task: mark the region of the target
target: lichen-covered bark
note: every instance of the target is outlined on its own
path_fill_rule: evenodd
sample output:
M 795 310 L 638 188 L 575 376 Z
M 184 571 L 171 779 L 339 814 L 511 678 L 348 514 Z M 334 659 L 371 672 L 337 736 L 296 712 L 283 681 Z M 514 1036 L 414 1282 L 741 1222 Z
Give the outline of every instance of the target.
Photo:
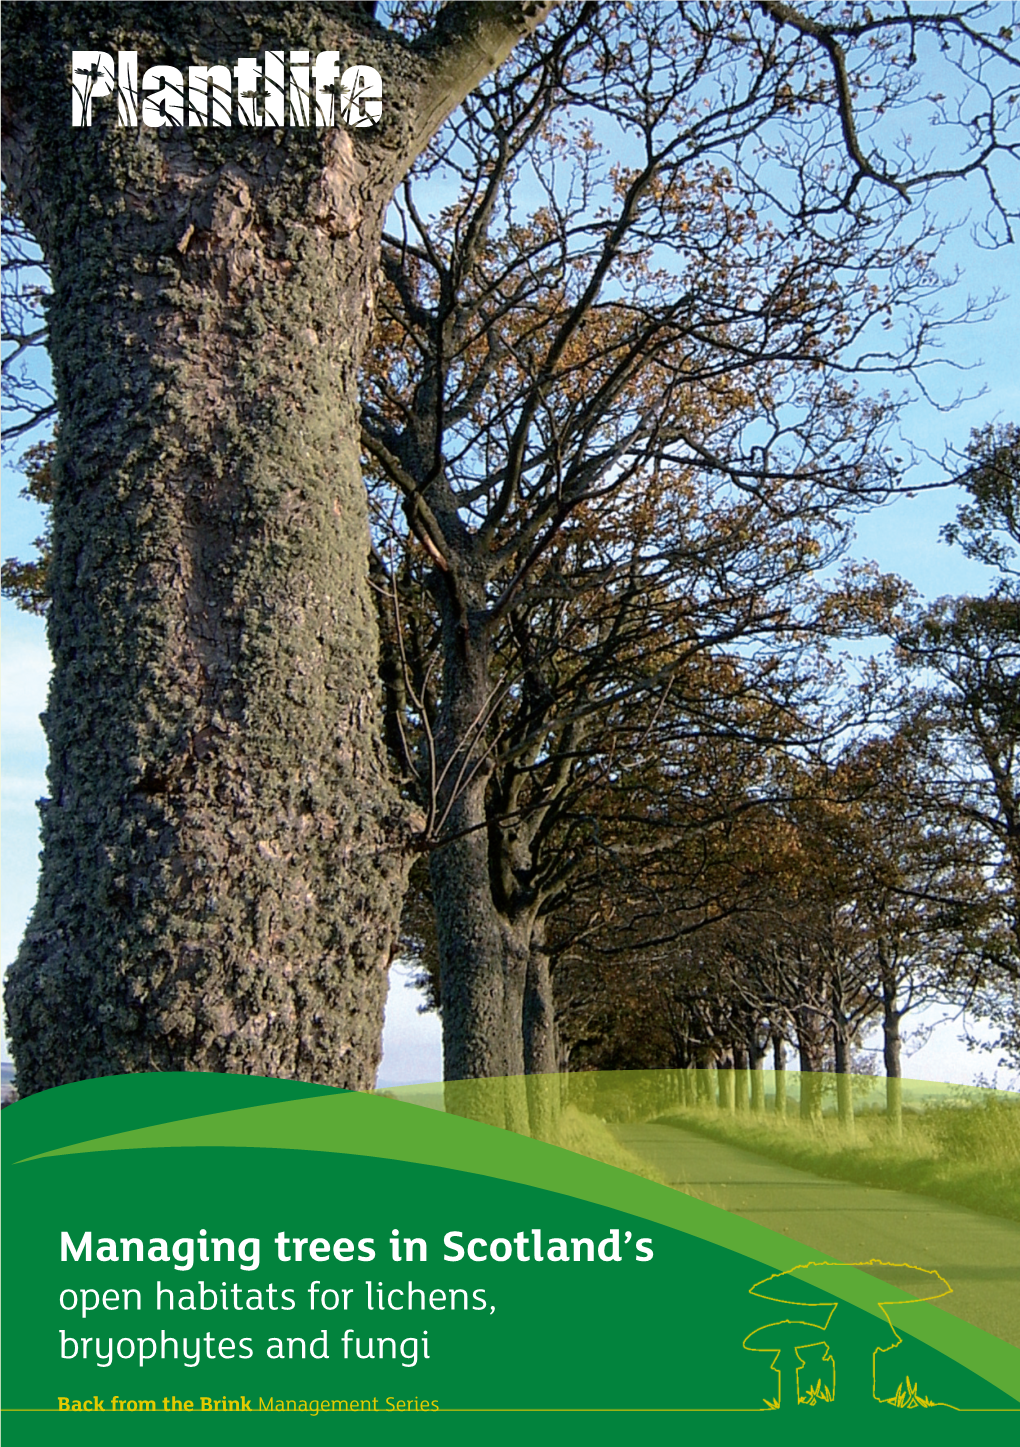
M 439 956 L 444 1032 L 444 1077 L 449 1081 L 522 1074 L 520 1007 L 515 1010 L 514 983 L 507 973 L 517 963 L 507 959 L 500 919 L 492 899 L 485 792 L 488 775 L 485 720 L 490 706 L 491 681 L 483 602 L 470 596 L 466 583 L 458 594 L 449 578 L 435 580 L 442 610 L 444 635 L 442 706 L 436 736 L 435 804 L 439 841 L 429 860 Z
M 357 364 L 369 323 L 370 278 L 382 205 L 342 130 L 270 151 L 237 133 L 206 141 L 141 134 L 74 134 L 55 147 L 66 188 L 31 217 L 52 269 L 50 345 L 60 406 L 49 639 L 56 668 L 45 718 L 51 758 L 40 897 L 7 991 L 10 1023 L 22 1092 L 106 1072 L 182 1068 L 232 1070 L 371 1085 L 401 877 L 386 827 L 395 808 L 374 723 L 376 627 L 364 577 L 368 530 L 355 436 Z
M 444 1077 L 448 1080 L 507 1075 L 513 1072 L 510 1061 L 502 942 L 498 918 L 493 909 L 489 884 L 484 812 L 472 807 L 473 799 L 465 798 L 450 816 L 453 829 L 470 831 L 438 848 L 431 858 L 430 867 L 440 961 L 444 1035 Z
M 4 180 L 51 267 L 50 344 L 60 411 L 49 626 L 55 670 L 45 721 L 51 751 L 40 896 L 6 992 L 20 1093 L 100 1074 L 157 1069 L 231 1070 L 365 1087 L 375 1082 L 386 980 L 404 880 L 399 804 L 389 781 L 378 721 L 376 622 L 367 583 L 368 528 L 358 449 L 358 368 L 369 335 L 381 221 L 397 180 L 450 109 L 548 6 L 471 6 L 415 49 L 344 4 L 182 4 L 168 5 L 20 5 L 5 16 Z M 330 50 L 376 67 L 386 79 L 385 120 L 368 134 L 337 129 L 118 129 L 114 101 L 96 102 L 91 129 L 70 128 L 70 50 L 139 51 L 139 65 L 232 62 L 268 48 Z

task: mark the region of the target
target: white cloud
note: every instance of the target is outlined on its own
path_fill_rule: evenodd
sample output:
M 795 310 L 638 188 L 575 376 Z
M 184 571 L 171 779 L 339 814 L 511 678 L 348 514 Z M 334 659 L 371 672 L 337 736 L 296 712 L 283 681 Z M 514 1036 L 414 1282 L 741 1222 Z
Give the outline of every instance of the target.
M 437 1081 L 442 1080 L 442 1033 L 440 1019 L 436 1013 L 418 1014 L 418 1007 L 422 1002 L 422 993 L 410 986 L 412 971 L 399 963 L 391 969 L 383 1038 L 383 1055 L 378 1074 L 379 1087 Z

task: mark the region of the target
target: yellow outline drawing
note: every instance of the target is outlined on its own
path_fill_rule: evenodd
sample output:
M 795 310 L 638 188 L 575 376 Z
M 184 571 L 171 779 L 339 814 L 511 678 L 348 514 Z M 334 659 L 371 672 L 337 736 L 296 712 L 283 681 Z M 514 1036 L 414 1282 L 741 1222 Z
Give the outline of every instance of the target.
M 878 1354 L 895 1350 L 903 1340 L 886 1309 L 938 1300 L 952 1293 L 952 1288 L 937 1271 L 903 1262 L 895 1263 L 873 1259 L 859 1262 L 810 1261 L 764 1278 L 749 1289 L 749 1294 L 778 1304 L 812 1308 L 823 1320 L 808 1321 L 786 1318 L 756 1328 L 742 1340 L 743 1349 L 755 1352 L 772 1352 L 771 1367 L 779 1378 L 775 1398 L 765 1404 L 777 1408 L 781 1405 L 783 1378 L 794 1372 L 798 1405 L 815 1405 L 836 1400 L 836 1363 L 826 1336 L 840 1301 L 805 1301 L 803 1293 L 779 1295 L 763 1292 L 760 1288 L 815 1268 L 827 1273 L 843 1267 L 856 1270 L 869 1267 L 886 1267 L 919 1273 L 935 1280 L 941 1288 L 926 1295 L 876 1302 L 895 1339 L 887 1346 L 877 1346 L 872 1354 L 872 1399 L 897 1407 L 908 1408 L 938 1406 L 953 1408 L 953 1404 L 934 1401 L 919 1394 L 916 1382 L 900 1383 L 894 1396 L 878 1396 L 876 1372 Z M 801 1352 L 813 1347 L 823 1347 L 822 1365 L 831 1364 L 831 1375 L 823 1373 L 810 1383 L 800 1375 L 807 1367 Z M 761 1344 L 751 1344 L 758 1337 Z

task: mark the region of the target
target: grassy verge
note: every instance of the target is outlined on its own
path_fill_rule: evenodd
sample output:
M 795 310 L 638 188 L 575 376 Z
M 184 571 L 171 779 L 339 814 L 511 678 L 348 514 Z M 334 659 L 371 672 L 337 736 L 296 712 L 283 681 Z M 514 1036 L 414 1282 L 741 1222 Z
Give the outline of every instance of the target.
M 788 1117 L 738 1115 L 705 1109 L 678 1109 L 658 1118 L 659 1124 L 690 1130 L 822 1176 L 941 1198 L 972 1209 L 1020 1222 L 1020 1103 L 997 1097 L 979 1105 L 936 1105 L 916 1114 L 904 1114 L 902 1138 L 894 1139 L 882 1115 L 857 1117 L 853 1138 L 849 1138 L 834 1119 L 815 1124 Z
M 604 1121 L 583 1114 L 571 1105 L 566 1105 L 557 1118 L 553 1144 L 646 1178 L 660 1184 L 664 1184 L 664 1178 L 653 1166 L 621 1145 Z

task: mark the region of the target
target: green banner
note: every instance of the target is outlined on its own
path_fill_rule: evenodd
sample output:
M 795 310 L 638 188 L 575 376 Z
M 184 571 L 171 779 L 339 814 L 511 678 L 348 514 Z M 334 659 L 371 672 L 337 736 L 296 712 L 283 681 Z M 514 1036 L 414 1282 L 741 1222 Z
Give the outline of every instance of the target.
M 835 1442 L 858 1440 L 862 1429 L 961 1442 L 976 1413 L 991 1414 L 1000 1432 L 1020 1410 L 1020 1349 L 950 1310 L 954 1262 L 933 1265 L 916 1233 L 917 1259 L 819 1250 L 808 1227 L 800 1240 L 667 1179 L 692 1136 L 662 1114 L 664 1082 L 629 1082 L 645 1103 L 582 1110 L 562 1082 L 531 1083 L 531 1114 L 560 1145 L 492 1125 L 494 1091 L 527 1104 L 528 1083 L 484 1082 L 472 1101 L 464 1089 L 418 1093 L 416 1102 L 241 1077 L 170 1074 L 108 1078 L 41 1093 L 2 1112 L 5 1173 L 5 1424 L 14 1442 L 156 1440 L 336 1440 L 337 1430 L 371 1441 L 413 1431 L 447 1443 L 522 1431 L 560 1438 L 567 1423 L 598 1441 L 622 1430 L 754 1432 L 756 1440 L 794 1442 L 823 1428 Z

